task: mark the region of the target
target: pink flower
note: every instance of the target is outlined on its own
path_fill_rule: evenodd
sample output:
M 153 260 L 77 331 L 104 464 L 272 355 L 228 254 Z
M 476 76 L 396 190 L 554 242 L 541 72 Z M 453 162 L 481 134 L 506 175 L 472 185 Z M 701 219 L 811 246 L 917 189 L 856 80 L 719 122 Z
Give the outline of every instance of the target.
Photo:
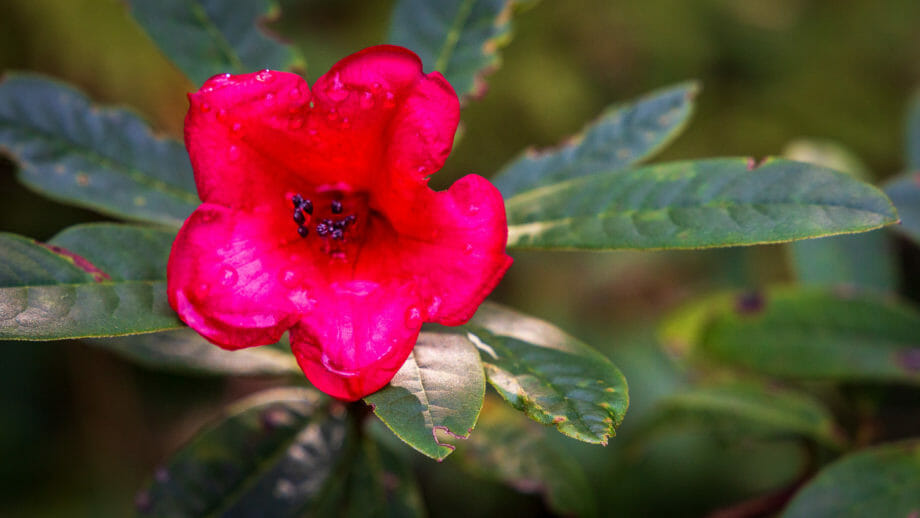
M 452 325 L 466 323 L 512 262 L 505 252 L 507 225 L 501 194 L 484 178 L 469 174 L 441 193 L 428 188 L 428 176 L 440 169 L 449 154 L 459 118 L 459 102 L 450 84 L 438 73 L 423 74 L 418 56 L 400 47 L 378 45 L 342 59 L 311 88 L 296 74 L 271 71 L 213 77 L 192 95 L 185 123 L 185 137 L 202 203 L 185 222 L 173 246 L 168 267 L 168 301 L 186 323 L 213 342 L 229 350 L 277 342 L 288 329 L 293 352 L 310 382 L 337 399 L 356 400 L 383 387 L 402 365 L 414 346 L 423 321 Z

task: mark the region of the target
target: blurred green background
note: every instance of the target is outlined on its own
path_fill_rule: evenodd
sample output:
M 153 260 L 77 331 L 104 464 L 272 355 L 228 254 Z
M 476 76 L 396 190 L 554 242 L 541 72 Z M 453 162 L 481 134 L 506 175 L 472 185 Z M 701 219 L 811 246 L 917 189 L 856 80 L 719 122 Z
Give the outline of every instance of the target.
M 504 65 L 490 76 L 488 94 L 463 110 L 464 136 L 433 185 L 441 188 L 470 171 L 489 176 L 528 145 L 548 146 L 575 132 L 608 105 L 691 77 L 705 86 L 689 129 L 659 159 L 779 154 L 790 140 L 803 136 L 833 139 L 860 156 L 878 180 L 902 170 L 903 110 L 920 80 L 920 3 L 915 0 L 723 0 L 622 2 L 607 0 L 570 0 L 563 2 L 543 1 L 515 18 L 515 38 L 502 53 Z M 756 287 L 790 278 L 784 248 L 775 246 L 702 252 L 658 253 L 520 253 L 494 298 L 555 323 L 610 355 L 630 380 L 631 407 L 620 435 L 606 449 L 559 438 L 557 443 L 582 462 L 595 489 L 601 514 L 698 516 L 787 483 L 800 471 L 804 456 L 795 442 L 727 441 L 704 431 L 678 430 L 638 446 L 629 438 L 657 399 L 684 386 L 693 373 L 674 363 L 656 344 L 652 327 L 665 312 L 691 297 L 723 287 Z M 130 512 L 135 492 L 158 463 L 218 411 L 219 405 L 271 384 L 272 380 L 198 378 L 152 372 L 76 342 L 3 343 L 0 383 L 0 516 L 124 516 Z M 195 88 L 162 56 L 129 15 L 122 0 L 3 0 L 0 4 L 0 69 L 38 72 L 73 83 L 99 102 L 131 105 L 163 133 L 180 136 L 187 92 Z M 284 0 L 281 18 L 270 26 L 301 49 L 308 62 L 307 78 L 312 82 L 336 60 L 363 47 L 384 42 L 391 2 Z M 540 500 L 464 475 L 451 460 L 439 465 L 416 456 L 432 516 L 546 514 Z M 94 213 L 59 205 L 20 187 L 10 161 L 0 157 L 0 230 L 45 239 L 75 222 L 107 219 Z M 917 251 L 900 242 L 902 261 L 917 261 Z

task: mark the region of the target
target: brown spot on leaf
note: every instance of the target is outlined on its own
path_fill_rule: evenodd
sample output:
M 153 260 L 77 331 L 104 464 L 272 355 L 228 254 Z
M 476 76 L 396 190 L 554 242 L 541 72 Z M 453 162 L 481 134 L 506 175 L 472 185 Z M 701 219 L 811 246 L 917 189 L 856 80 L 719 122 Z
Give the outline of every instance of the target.
M 71 260 L 75 266 L 92 275 L 95 282 L 103 282 L 107 280 L 111 280 L 110 276 L 83 257 L 68 250 L 60 246 L 38 243 L 56 254 L 61 255 Z
M 897 352 L 896 356 L 898 365 L 905 370 L 911 373 L 920 373 L 920 348 L 912 348 L 903 350 Z
M 745 314 L 747 315 L 761 312 L 764 308 L 765 304 L 765 299 L 762 293 L 756 292 L 740 294 L 736 299 L 735 304 L 735 310 L 740 314 Z
M 759 160 L 754 159 L 753 157 L 748 157 L 747 168 L 748 171 L 753 171 L 762 166 L 769 158 L 765 157 Z
M 85 173 L 81 172 L 76 175 L 75 179 L 77 184 L 81 186 L 85 186 L 89 185 L 90 181 L 89 176 Z

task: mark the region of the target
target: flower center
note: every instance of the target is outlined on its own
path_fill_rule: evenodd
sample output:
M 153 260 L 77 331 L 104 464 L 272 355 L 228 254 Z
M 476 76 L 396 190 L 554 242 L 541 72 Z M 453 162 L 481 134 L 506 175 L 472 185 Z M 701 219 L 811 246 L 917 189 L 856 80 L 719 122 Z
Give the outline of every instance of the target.
M 289 196 L 293 207 L 292 218 L 298 235 L 303 239 L 318 244 L 322 252 L 335 258 L 345 258 L 347 245 L 354 244 L 359 236 L 359 215 L 367 204 L 357 196 L 336 191 L 315 192 L 308 197 L 298 193 Z

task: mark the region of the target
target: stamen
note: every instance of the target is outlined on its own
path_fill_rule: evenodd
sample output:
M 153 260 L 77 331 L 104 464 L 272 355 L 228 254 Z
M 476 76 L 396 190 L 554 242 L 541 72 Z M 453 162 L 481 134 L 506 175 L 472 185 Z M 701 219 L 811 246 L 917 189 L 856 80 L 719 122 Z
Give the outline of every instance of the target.
M 293 220 L 299 225 L 303 225 L 304 221 L 305 223 L 305 218 L 303 213 L 300 208 L 296 208 L 294 211 L 293 216 Z
M 304 201 L 303 197 L 299 194 L 294 194 L 292 198 L 292 202 L 295 209 L 299 209 L 304 202 Z
M 324 223 L 320 223 L 316 225 L 316 230 L 317 234 L 321 237 L 323 237 L 327 236 L 330 232 L 330 228 Z
M 304 201 L 301 207 L 304 212 L 311 215 L 313 214 L 313 204 L 311 200 L 304 200 Z
M 302 238 L 306 238 L 308 236 L 309 232 L 308 228 L 307 228 L 303 226 L 299 226 L 297 230 L 298 233 Z
M 341 201 L 337 200 L 333 200 L 330 205 L 332 213 L 335 214 L 339 214 L 342 212 L 343 208 Z
M 338 228 L 334 229 L 331 234 L 332 239 L 337 240 L 341 240 L 344 238 L 344 234 L 342 229 Z

